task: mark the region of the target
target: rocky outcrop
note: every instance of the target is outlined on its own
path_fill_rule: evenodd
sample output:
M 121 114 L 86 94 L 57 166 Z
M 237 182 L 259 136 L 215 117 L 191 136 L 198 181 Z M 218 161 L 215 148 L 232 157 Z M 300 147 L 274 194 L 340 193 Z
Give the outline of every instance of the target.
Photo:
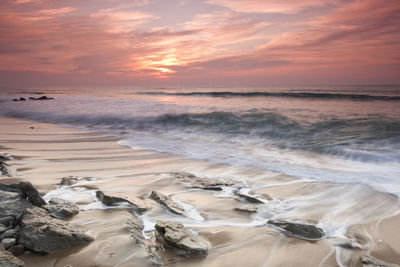
M 24 265 L 24 263 L 13 255 L 13 254 L 7 251 L 1 246 L 0 247 L 0 266 L 3 267 L 23 267 Z
M 258 204 L 262 204 L 265 202 L 255 197 L 245 194 L 241 193 L 237 190 L 233 191 L 233 193 L 238 197 L 245 200 L 246 201 L 250 203 Z
M 204 178 L 200 178 L 190 173 L 182 172 L 178 173 L 174 173 L 175 177 L 177 177 L 186 187 L 193 188 L 198 188 L 206 190 L 210 190 L 219 191 L 223 190 L 223 187 L 233 186 L 238 187 L 240 187 L 244 185 L 243 183 L 230 179 L 224 179 Z
M 104 204 L 108 206 L 111 206 L 118 205 L 118 203 L 125 202 L 131 204 L 133 207 L 133 209 L 141 213 L 153 208 L 153 205 L 147 201 L 143 200 L 139 198 L 130 196 L 126 196 L 122 194 L 117 194 L 107 195 L 102 192 L 103 191 L 98 190 L 96 193 L 97 198 Z
M 282 230 L 287 234 L 295 237 L 308 240 L 312 240 L 321 239 L 324 235 L 324 233 L 322 229 L 314 225 L 297 223 L 289 222 L 282 220 L 269 220 L 267 223 L 275 226 Z
M 26 198 L 36 206 L 41 207 L 41 206 L 46 204 L 46 203 L 41 196 L 37 189 L 33 187 L 33 185 L 29 182 L 20 182 L 18 185 L 18 187 L 21 193 L 23 198 Z
M 74 176 L 69 176 L 67 177 L 63 177 L 60 182 L 60 185 L 63 186 L 63 185 L 66 186 L 70 186 L 78 182 L 79 180 L 79 178 Z
M 52 198 L 49 202 L 49 203 L 43 206 L 42 206 L 52 217 L 57 218 L 69 218 L 79 213 L 79 207 L 75 204 L 69 201 L 57 198 Z
M 94 240 L 92 236 L 87 235 L 83 230 L 64 221 L 52 218 L 44 209 L 36 207 L 25 210 L 21 223 L 21 231 L 18 242 L 31 250 L 40 253 L 51 253 L 81 245 L 85 245 Z
M 399 267 L 400 265 L 394 264 L 379 260 L 370 256 L 368 256 L 364 255 L 364 256 L 359 257 L 358 261 L 354 264 L 350 266 L 357 267 Z
M 193 257 L 203 257 L 207 255 L 209 251 L 210 247 L 210 243 L 200 236 L 195 235 L 181 224 L 179 223 L 164 221 L 157 221 L 155 228 L 155 234 L 157 241 L 161 243 L 165 247 L 172 249 L 176 254 L 180 256 Z
M 169 211 L 175 214 L 182 215 L 186 216 L 185 209 L 178 204 L 171 198 L 160 193 L 156 191 L 152 191 L 150 195 L 150 198 L 167 208 Z

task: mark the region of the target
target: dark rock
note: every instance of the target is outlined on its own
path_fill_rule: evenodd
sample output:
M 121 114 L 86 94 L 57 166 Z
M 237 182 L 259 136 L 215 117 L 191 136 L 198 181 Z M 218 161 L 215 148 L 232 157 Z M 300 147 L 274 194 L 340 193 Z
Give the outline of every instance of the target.
M 33 251 L 40 253 L 51 253 L 81 245 L 85 245 L 94 240 L 94 238 L 86 234 L 85 231 L 75 226 L 70 225 L 68 222 L 52 218 L 43 208 L 34 207 L 31 209 L 27 209 L 24 214 L 21 221 L 21 232 L 19 238 L 18 243 Z
M 17 258 L 11 253 L 7 251 L 1 246 L 0 247 L 0 266 L 3 267 L 23 267 L 24 265 L 24 264 L 21 260 Z
M 233 209 L 240 212 L 252 213 L 256 213 L 257 211 L 257 207 L 254 205 L 243 205 L 239 206 Z
M 363 255 L 365 256 L 361 256 L 358 261 L 355 265 L 352 266 L 356 267 L 399 267 L 399 265 L 379 260 L 370 256 Z
M 12 99 L 12 101 L 20 101 L 17 99 Z
M 117 205 L 122 202 L 130 203 L 133 207 L 133 209 L 139 212 L 143 212 L 153 208 L 153 205 L 152 205 L 147 201 L 135 197 L 129 196 L 127 196 L 120 194 L 105 195 L 102 191 L 98 190 L 96 193 L 97 198 L 104 204 L 108 206 L 112 206 Z
M 27 198 L 36 206 L 41 207 L 41 206 L 46 204 L 46 203 L 41 196 L 37 189 L 33 187 L 33 185 L 29 182 L 21 182 L 18 184 L 18 188 L 20 189 L 23 198 Z
M 269 224 L 276 226 L 287 234 L 296 237 L 303 239 L 313 240 L 320 239 L 324 236 L 324 234 L 323 230 L 319 228 L 314 225 L 295 223 L 285 221 L 281 220 L 269 220 L 268 223 Z
M 29 97 L 30 100 L 37 100 L 37 98 L 33 97 Z
M 44 96 L 42 96 L 36 99 L 37 100 L 52 100 L 55 98 Z
M 7 168 L 7 164 L 3 162 L 0 162 L 0 175 L 3 175 L 1 174 L 11 177 L 12 175 L 12 174 L 8 167 Z
M 43 206 L 41 207 L 46 210 L 52 217 L 59 218 L 68 218 L 73 216 L 79 213 L 79 208 L 76 204 L 72 203 L 72 202 L 57 198 L 53 198 L 48 202 L 50 203 Z
M 173 222 L 161 221 L 157 221 L 155 228 L 155 235 L 157 240 L 164 246 L 172 249 L 177 255 L 190 257 L 192 256 L 199 257 L 206 256 L 210 248 L 210 244 L 206 240 L 199 236 L 195 236 L 192 232 L 185 228 L 182 224 Z
M 1 241 L 1 245 L 6 249 L 7 249 L 13 246 L 17 243 L 17 239 L 15 238 L 6 238 L 2 240 Z
M 174 173 L 174 175 L 184 183 L 186 187 L 193 188 L 198 188 L 206 190 L 222 191 L 223 187 L 232 186 L 240 187 L 244 185 L 243 183 L 230 179 L 221 179 L 201 178 L 197 177 L 193 174 L 184 172 L 179 172 L 181 173 Z
M 25 199 L 21 198 L 20 194 L 15 192 L 11 192 L 5 191 L 0 190 L 0 217 L 10 217 L 15 218 L 15 221 L 19 221 L 18 220 L 21 216 L 25 210 L 27 208 L 29 208 L 33 207 L 32 203 Z
M 0 235 L 0 240 L 7 238 L 13 238 L 17 237 L 17 236 L 19 233 L 18 229 L 9 229 L 5 231 L 1 234 Z
M 25 101 L 27 100 L 23 97 L 21 97 L 20 96 L 19 101 Z
M 8 228 L 2 224 L 0 224 L 0 234 L 1 234 L 7 230 Z
M 11 160 L 11 157 L 7 155 L 3 154 L 0 154 L 0 162 L 1 162 L 5 163 L 3 162 Z
M 9 184 L 11 185 L 0 184 L 0 191 L 4 191 L 11 192 L 20 193 L 20 191 L 18 187 L 18 184 Z
M 158 203 L 162 205 L 167 208 L 167 209 L 173 213 L 186 216 L 185 210 L 179 205 L 171 198 L 160 193 L 156 191 L 152 191 L 150 197 L 152 199 Z
M 23 245 L 16 245 L 11 247 L 10 247 L 7 251 L 11 253 L 15 256 L 19 256 L 24 254 L 25 249 Z
M 241 198 L 246 200 L 247 202 L 259 204 L 264 203 L 263 201 L 255 197 L 245 194 L 240 193 L 238 190 L 235 190 L 233 193 L 237 196 Z

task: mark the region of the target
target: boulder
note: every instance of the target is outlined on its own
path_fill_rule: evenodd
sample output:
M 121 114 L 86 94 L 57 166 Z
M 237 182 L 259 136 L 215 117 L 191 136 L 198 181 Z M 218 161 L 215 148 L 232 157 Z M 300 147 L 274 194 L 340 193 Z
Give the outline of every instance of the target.
M 49 202 L 49 203 L 41 207 L 44 209 L 53 217 L 58 218 L 69 218 L 79 213 L 79 207 L 75 204 L 69 201 L 57 198 L 52 198 Z
M 1 246 L 0 247 L 0 266 L 5 267 L 23 267 L 24 265 L 24 264 L 21 260 L 17 258 L 11 253 L 7 251 Z
M 174 173 L 175 177 L 176 177 L 181 180 L 181 181 L 186 187 L 193 188 L 198 188 L 206 190 L 210 190 L 219 191 L 223 190 L 223 187 L 232 186 L 240 187 L 245 185 L 243 183 L 230 179 L 199 178 L 194 175 L 190 173 L 182 172 L 178 173 Z
M 40 253 L 51 253 L 81 245 L 85 245 L 94 240 L 92 236 L 85 234 L 85 231 L 64 221 L 52 218 L 43 208 L 34 207 L 26 210 L 21 221 L 21 228 L 18 243 L 33 251 Z
M 25 210 L 25 209 L 33 207 L 32 203 L 25 199 L 21 198 L 20 194 L 15 192 L 11 192 L 5 191 L 0 190 L 0 217 L 10 217 L 15 218 L 15 221 L 19 221 L 18 220 L 21 216 Z
M 171 198 L 160 193 L 156 191 L 152 191 L 150 195 L 150 198 L 167 208 L 169 211 L 175 214 L 182 215 L 186 216 L 185 209 L 178 204 Z
M 236 189 L 233 193 L 240 198 L 241 198 L 247 201 L 248 202 L 258 204 L 260 204 L 265 203 L 263 201 L 255 197 L 245 194 L 241 193 L 237 190 Z
M 370 256 L 368 256 L 364 255 L 359 258 L 355 265 L 353 265 L 351 266 L 358 267 L 399 267 L 400 265 L 394 264 L 379 260 Z
M 41 196 L 37 189 L 33 187 L 33 185 L 29 182 L 20 182 L 18 185 L 18 187 L 21 192 L 23 198 L 27 198 L 36 206 L 41 207 L 41 206 L 46 204 L 46 203 Z
M 269 220 L 267 223 L 275 226 L 284 231 L 288 235 L 303 239 L 310 240 L 314 240 L 321 239 L 324 235 L 324 233 L 322 229 L 314 225 L 297 223 L 289 222 L 282 220 Z
M 2 240 L 1 241 L 1 245 L 6 249 L 7 249 L 13 246 L 17 243 L 17 239 L 15 238 L 6 238 Z
M 155 235 L 157 240 L 165 247 L 172 249 L 177 255 L 181 256 L 192 257 L 203 257 L 207 255 L 210 249 L 210 245 L 203 237 L 197 236 L 191 231 L 185 228 L 182 224 L 174 222 L 162 221 L 157 221 L 155 228 Z
M 131 204 L 136 211 L 140 212 L 144 212 L 154 207 L 147 201 L 141 199 L 136 197 L 128 196 L 122 194 L 118 194 L 106 195 L 101 191 L 99 189 L 96 193 L 97 198 L 104 204 L 108 206 L 111 206 L 118 205 L 118 203 L 125 202 Z

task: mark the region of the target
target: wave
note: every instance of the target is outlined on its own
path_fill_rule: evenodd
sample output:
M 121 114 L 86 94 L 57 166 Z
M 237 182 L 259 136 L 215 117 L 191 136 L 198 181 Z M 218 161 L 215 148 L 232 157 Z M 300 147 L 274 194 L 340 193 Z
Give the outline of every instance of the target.
M 341 99 L 346 100 L 369 101 L 379 100 L 380 101 L 400 101 L 400 96 L 387 96 L 381 95 L 359 94 L 328 93 L 297 92 L 241 92 L 219 91 L 215 91 L 213 92 L 142 92 L 136 94 L 155 95 L 180 96 L 221 97 L 271 97 L 294 98 L 306 98 L 311 99 L 334 100 Z
M 188 136 L 199 138 L 212 136 L 216 140 L 223 142 L 229 141 L 234 142 L 246 142 L 262 146 L 271 146 L 286 150 L 295 150 L 308 151 L 320 154 L 328 154 L 352 160 L 367 162 L 400 162 L 400 120 L 378 117 L 346 119 L 334 119 L 305 123 L 301 123 L 288 117 L 272 112 L 255 112 L 243 113 L 221 112 L 199 113 L 166 114 L 158 116 L 139 117 L 104 115 L 75 115 L 14 111 L 4 114 L 11 117 L 24 118 L 48 122 L 67 124 L 86 127 L 91 129 L 106 130 L 117 133 L 124 132 L 149 132 L 161 135 L 169 135 L 184 138 Z

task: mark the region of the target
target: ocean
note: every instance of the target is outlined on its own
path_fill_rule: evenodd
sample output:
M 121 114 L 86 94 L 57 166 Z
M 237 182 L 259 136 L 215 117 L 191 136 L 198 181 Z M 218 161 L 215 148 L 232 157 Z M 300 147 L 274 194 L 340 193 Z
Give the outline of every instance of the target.
M 305 180 L 330 181 L 341 183 L 360 183 L 369 185 L 378 190 L 400 195 L 400 86 L 331 86 L 305 87 L 228 88 L 193 88 L 71 88 L 67 87 L 15 90 L 2 91 L 0 97 L 0 115 L 10 117 L 60 124 L 66 126 L 112 134 L 119 137 L 119 144 L 136 149 L 152 150 L 227 165 L 252 167 L 297 177 Z M 46 95 L 56 100 L 36 101 L 32 100 L 13 102 L 13 98 L 26 97 L 36 97 Z

